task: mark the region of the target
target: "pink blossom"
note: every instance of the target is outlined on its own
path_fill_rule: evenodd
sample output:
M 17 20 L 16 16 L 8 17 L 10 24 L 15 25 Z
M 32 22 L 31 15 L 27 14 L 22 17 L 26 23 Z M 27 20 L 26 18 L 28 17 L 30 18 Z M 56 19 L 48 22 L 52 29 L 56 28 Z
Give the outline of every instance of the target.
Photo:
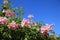
M 6 14 L 4 15 L 8 17 L 9 16 L 14 16 L 15 13 L 11 10 L 7 9 L 9 10 L 5 10 L 1 11 Z
M 52 28 L 53 24 L 48 25 L 50 24 L 46 24 L 45 28 L 47 29 L 45 30 L 49 30 L 47 31 L 52 30 Z
M 0 17 L 0 24 L 7 24 L 7 18 L 5 17 Z
M 44 35 L 48 35 L 48 31 L 46 29 L 43 33 Z
M 42 28 L 38 28 L 35 30 L 40 31 L 41 31 L 42 34 L 47 35 L 50 30 L 52 30 L 52 25 L 54 24 L 47 24 L 43 26 L 40 27 Z
M 26 19 L 24 18 L 21 23 L 22 28 L 23 27 L 26 26 L 30 28 L 31 28 L 31 25 L 33 25 L 33 21 L 32 21 L 28 19 Z
M 46 31 L 45 27 L 41 27 L 41 33 L 44 33 L 45 29 Z
M 21 26 L 24 27 L 24 26 L 31 27 L 30 24 L 31 24 L 30 21 L 24 18 L 21 23 Z
M 51 26 L 52 28 L 52 24 L 48 25 L 50 24 L 46 24 L 45 26 L 41 26 L 41 33 L 49 33 L 47 32 L 51 30 L 52 30 Z M 45 32 L 45 31 L 46 31 L 46 32 Z
M 24 18 L 21 23 L 22 28 L 24 25 L 25 27 L 25 25 L 27 21 L 25 18 Z
M 7 25 L 9 29 L 11 29 L 16 30 L 18 27 L 18 23 L 17 25 L 15 21 L 13 21 Z
M 35 17 L 31 14 L 27 16 L 29 17 L 27 18 L 31 18 Z

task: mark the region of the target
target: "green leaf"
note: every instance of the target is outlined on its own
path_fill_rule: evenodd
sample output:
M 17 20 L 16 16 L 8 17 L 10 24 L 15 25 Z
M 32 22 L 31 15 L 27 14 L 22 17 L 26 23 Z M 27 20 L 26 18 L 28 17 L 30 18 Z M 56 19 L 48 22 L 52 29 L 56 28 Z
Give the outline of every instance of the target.
M 26 37 L 24 40 L 28 40 Z
M 4 27 L 2 27 L 1 26 L 0 31 L 3 31 L 4 29 Z
M 33 29 L 33 30 L 37 28 L 37 26 L 32 26 L 31 29 Z

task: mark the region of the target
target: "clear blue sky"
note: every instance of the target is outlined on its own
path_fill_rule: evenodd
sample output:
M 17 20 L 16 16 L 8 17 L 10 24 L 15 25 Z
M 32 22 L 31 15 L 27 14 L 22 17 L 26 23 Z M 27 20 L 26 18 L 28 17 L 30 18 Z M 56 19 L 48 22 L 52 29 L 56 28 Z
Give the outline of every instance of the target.
M 22 6 L 24 8 L 25 14 L 24 13 L 23 17 L 27 17 L 28 14 L 33 14 L 34 16 L 34 20 L 37 21 L 44 21 L 44 23 L 49 23 L 49 24 L 53 23 L 54 24 L 53 29 L 56 33 L 56 34 L 60 34 L 60 0 L 12 0 L 13 4 L 13 7 Z M 2 1 L 3 0 L 0 0 L 0 4 Z

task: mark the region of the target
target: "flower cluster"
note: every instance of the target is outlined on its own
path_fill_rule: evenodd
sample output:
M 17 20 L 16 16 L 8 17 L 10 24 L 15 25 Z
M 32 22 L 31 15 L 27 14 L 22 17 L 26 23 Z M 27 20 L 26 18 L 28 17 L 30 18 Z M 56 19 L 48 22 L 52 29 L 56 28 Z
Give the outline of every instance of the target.
M 22 27 L 27 26 L 25 27 L 31 28 L 32 25 L 36 25 L 36 23 L 28 19 L 26 19 L 24 18 L 21 23 L 21 25 Z
M 47 35 L 50 30 L 52 30 L 52 25 L 54 24 L 47 24 L 43 26 L 40 27 L 42 28 L 37 28 L 37 31 L 39 31 L 40 29 L 41 33 L 42 33 L 46 35 Z
M 5 13 L 5 16 L 8 17 L 14 16 L 15 13 L 12 11 L 8 9 L 9 10 L 5 10 L 5 9 L 1 12 Z
M 0 24 L 7 24 L 7 18 L 5 17 L 0 17 Z
M 17 25 L 15 21 L 13 21 L 7 25 L 9 29 L 11 29 L 16 30 L 18 27 L 18 23 Z
M 24 27 L 31 28 L 33 24 L 34 25 L 36 26 L 37 25 L 38 27 L 37 23 L 29 19 L 24 18 L 21 22 L 20 26 L 21 24 L 21 27 Z M 52 26 L 51 28 L 52 24 L 47 24 L 43 26 L 40 27 L 42 28 L 37 28 L 37 31 L 39 31 L 40 29 L 41 33 L 42 33 L 46 35 L 47 35 L 50 30 L 52 30 Z M 20 27 L 19 26 L 15 21 L 10 22 L 12 23 L 8 23 L 7 27 L 10 29 L 15 30 Z M 7 24 L 7 18 L 5 17 L 0 17 L 0 24 Z M 9 10 L 5 10 L 4 12 L 6 12 L 5 16 L 14 16 L 14 12 L 13 12 Z M 32 18 L 34 16 L 30 15 L 29 14 L 28 18 Z

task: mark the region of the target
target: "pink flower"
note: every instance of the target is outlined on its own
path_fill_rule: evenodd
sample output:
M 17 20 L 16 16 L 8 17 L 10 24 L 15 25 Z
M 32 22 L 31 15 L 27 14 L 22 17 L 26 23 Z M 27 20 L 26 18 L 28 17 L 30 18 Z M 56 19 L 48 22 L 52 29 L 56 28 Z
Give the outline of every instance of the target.
M 27 18 L 31 18 L 35 17 L 31 14 L 27 16 L 29 17 Z
M 1 11 L 6 14 L 4 15 L 8 17 L 9 16 L 14 16 L 15 13 L 12 11 L 8 9 L 9 10 L 5 10 Z
M 44 35 L 48 35 L 48 31 L 46 29 L 43 33 Z
M 22 28 L 24 25 L 25 27 L 25 25 L 27 21 L 25 18 L 24 18 L 21 23 Z
M 41 33 L 44 33 L 45 29 L 46 31 L 45 27 L 41 27 Z
M 52 25 L 54 24 L 47 24 L 43 26 L 40 27 L 42 28 L 38 28 L 35 30 L 40 31 L 41 31 L 42 34 L 47 35 L 48 35 L 48 33 L 51 29 L 52 31 Z
M 5 17 L 0 17 L 0 24 L 7 24 L 7 18 Z
M 18 23 L 17 25 L 15 21 L 13 21 L 7 25 L 9 29 L 11 29 L 16 30 L 18 27 Z
M 33 22 L 31 20 L 27 19 L 24 18 L 21 23 L 21 25 L 22 27 L 27 26 L 25 27 L 31 28 L 31 25 L 33 25 Z
M 52 30 L 51 26 L 52 28 L 52 24 L 48 25 L 50 24 L 46 24 L 45 26 L 41 26 L 41 33 L 45 34 L 49 32 L 48 31 Z

